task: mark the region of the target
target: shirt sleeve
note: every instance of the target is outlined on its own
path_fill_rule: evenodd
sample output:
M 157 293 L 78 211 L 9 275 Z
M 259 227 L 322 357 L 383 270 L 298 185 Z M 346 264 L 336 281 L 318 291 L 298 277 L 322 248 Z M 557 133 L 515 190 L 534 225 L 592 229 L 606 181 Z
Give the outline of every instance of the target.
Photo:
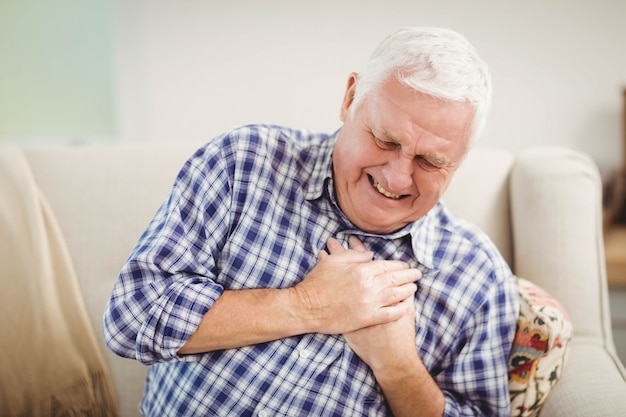
M 446 401 L 444 416 L 510 416 L 510 403 L 508 387 L 508 357 L 516 327 L 519 303 L 514 279 L 506 266 L 497 271 L 501 279 L 489 289 L 481 305 L 472 316 L 468 325 L 459 339 L 463 341 L 458 354 L 449 367 L 436 377 L 443 391 Z
M 222 293 L 224 288 L 215 281 L 217 271 L 216 256 L 228 233 L 233 172 L 229 168 L 229 158 L 224 147 L 209 143 L 186 162 L 177 177 L 170 195 L 159 209 L 124 265 L 114 286 L 104 314 L 104 334 L 107 345 L 116 355 L 137 360 L 145 364 L 179 360 L 193 360 L 194 355 L 178 356 L 177 352 L 197 328 L 204 315 Z

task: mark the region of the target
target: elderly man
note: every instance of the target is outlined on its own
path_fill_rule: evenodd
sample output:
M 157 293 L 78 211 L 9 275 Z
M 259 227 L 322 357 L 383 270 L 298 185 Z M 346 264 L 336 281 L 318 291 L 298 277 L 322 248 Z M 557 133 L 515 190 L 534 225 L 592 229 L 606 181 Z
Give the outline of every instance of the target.
M 435 28 L 406 28 L 383 40 L 362 72 L 350 74 L 340 112 L 342 128 L 330 135 L 269 125 L 244 126 L 216 138 L 197 151 L 183 166 L 170 194 L 134 248 L 113 289 L 104 317 L 106 342 L 114 353 L 150 365 L 141 411 L 147 416 L 250 415 L 312 416 L 509 415 L 506 361 L 517 322 L 517 294 L 510 270 L 490 240 L 477 228 L 451 215 L 440 200 L 453 175 L 481 130 L 490 104 L 491 87 L 488 69 L 465 38 L 453 31 Z

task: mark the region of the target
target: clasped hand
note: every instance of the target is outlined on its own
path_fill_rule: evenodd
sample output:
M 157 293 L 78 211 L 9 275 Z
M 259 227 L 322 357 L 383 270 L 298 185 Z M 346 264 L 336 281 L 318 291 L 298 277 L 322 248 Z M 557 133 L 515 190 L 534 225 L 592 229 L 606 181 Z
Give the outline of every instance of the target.
M 395 321 L 408 314 L 413 309 L 412 298 L 417 288 L 415 282 L 422 276 L 418 269 L 411 269 L 405 262 L 385 260 L 373 260 L 373 254 L 355 237 L 350 237 L 350 249 L 345 249 L 335 238 L 328 241 L 328 252 L 324 251 L 319 252 L 319 264 L 294 288 L 314 325 L 314 332 L 330 334 L 344 334 L 363 328 Z
M 368 250 L 357 237 L 350 237 L 350 249 L 345 249 L 336 239 L 330 239 L 327 244 L 328 250 L 319 252 L 319 263 L 300 284 L 294 287 L 315 323 L 317 332 L 329 334 L 343 334 L 353 351 L 375 371 L 387 367 L 402 366 L 405 358 L 415 356 L 415 311 L 413 297 L 417 289 L 415 282 L 421 278 L 421 272 L 400 261 L 372 260 L 374 254 Z

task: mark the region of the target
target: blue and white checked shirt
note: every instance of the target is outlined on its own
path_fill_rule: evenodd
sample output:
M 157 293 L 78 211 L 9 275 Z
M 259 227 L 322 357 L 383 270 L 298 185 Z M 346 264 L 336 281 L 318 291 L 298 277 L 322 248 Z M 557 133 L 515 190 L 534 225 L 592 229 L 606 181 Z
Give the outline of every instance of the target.
M 306 334 L 248 347 L 187 356 L 176 355 L 224 289 L 269 287 L 282 288 L 295 285 L 316 265 L 318 252 L 331 236 L 345 242 L 350 235 L 357 235 L 378 259 L 400 259 L 424 271 L 415 297 L 416 319 L 416 345 L 423 362 L 446 396 L 446 416 L 467 415 L 509 416 L 509 400 L 506 363 L 517 320 L 517 295 L 511 272 L 491 242 L 474 227 L 452 216 L 440 202 L 423 218 L 399 232 L 383 236 L 364 233 L 356 229 L 340 211 L 334 199 L 331 160 L 336 135 L 324 135 L 272 126 L 250 125 L 222 135 L 198 150 L 181 169 L 168 200 L 162 205 L 125 264 L 114 287 L 104 315 L 105 335 L 109 348 L 118 355 L 151 364 L 140 409 L 146 416 L 387 416 L 391 413 L 370 369 L 351 350 L 341 335 Z

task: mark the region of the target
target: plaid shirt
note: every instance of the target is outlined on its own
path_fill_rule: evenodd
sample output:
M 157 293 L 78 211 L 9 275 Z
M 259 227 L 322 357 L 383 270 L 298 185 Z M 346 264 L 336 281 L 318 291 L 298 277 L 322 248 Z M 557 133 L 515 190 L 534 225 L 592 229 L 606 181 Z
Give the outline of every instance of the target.
M 509 416 L 509 401 L 506 363 L 517 320 L 517 295 L 511 272 L 491 242 L 476 228 L 454 217 L 439 203 L 422 219 L 391 235 L 373 235 L 357 230 L 338 208 L 333 194 L 331 155 L 336 135 L 325 135 L 270 126 L 253 125 L 240 128 L 207 143 L 186 162 L 175 182 L 172 191 L 133 250 L 114 287 L 104 317 L 106 343 L 114 353 L 150 365 L 141 411 L 147 416 L 390 416 L 389 408 L 372 372 L 351 350 L 342 335 L 307 334 L 242 348 L 178 357 L 177 353 L 224 289 L 259 288 L 282 288 L 295 285 L 316 265 L 318 252 L 331 236 L 345 242 L 350 235 L 357 235 L 378 259 L 401 259 L 424 272 L 415 297 L 416 319 L 416 345 L 423 362 L 446 396 L 446 415 L 472 415 Z

